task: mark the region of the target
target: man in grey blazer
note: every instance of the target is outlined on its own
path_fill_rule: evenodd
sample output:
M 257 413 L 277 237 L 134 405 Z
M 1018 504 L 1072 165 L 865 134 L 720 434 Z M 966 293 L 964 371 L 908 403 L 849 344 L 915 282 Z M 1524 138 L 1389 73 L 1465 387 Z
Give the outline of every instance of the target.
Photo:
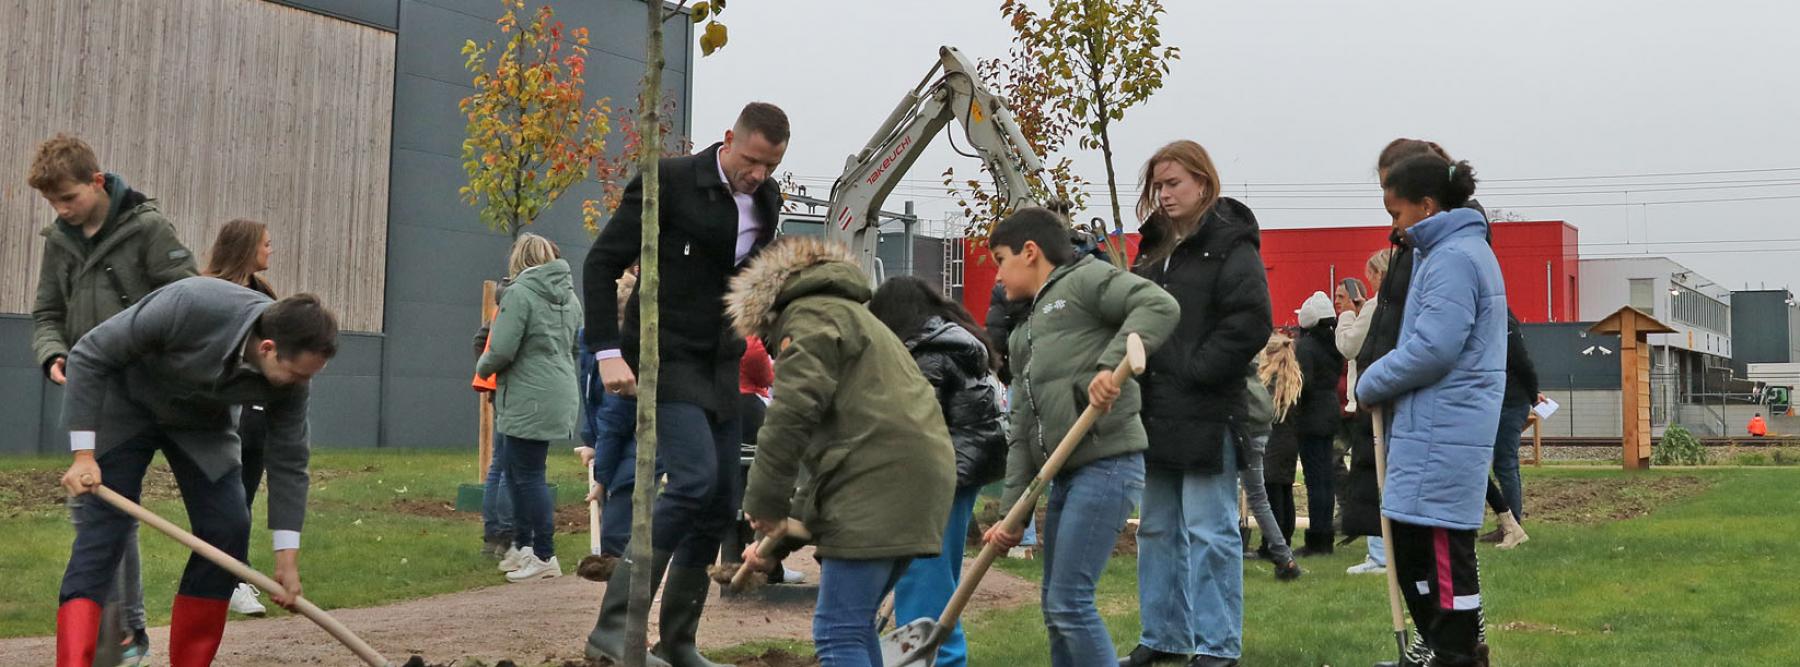
M 86 494 L 101 484 L 136 502 L 144 474 L 156 451 L 162 451 L 176 477 L 195 535 L 240 560 L 247 554 L 250 523 L 241 476 L 240 446 L 236 425 L 242 403 L 265 404 L 270 426 L 265 457 L 269 490 L 268 515 L 276 561 L 275 578 L 285 590 L 268 591 L 276 602 L 289 607 L 302 590 L 296 562 L 308 488 L 308 383 L 336 352 L 337 322 L 312 294 L 299 294 L 275 302 L 258 292 L 214 278 L 190 278 L 162 287 L 87 333 L 69 353 L 64 412 L 74 460 L 62 483 L 72 495 Z M 122 537 L 134 520 L 103 503 L 85 502 L 59 595 L 57 667 L 91 664 L 104 599 L 122 552 Z M 198 667 L 210 664 L 222 637 L 229 598 L 238 581 L 227 571 L 197 556 L 189 558 L 173 607 L 169 651 L 174 667 Z

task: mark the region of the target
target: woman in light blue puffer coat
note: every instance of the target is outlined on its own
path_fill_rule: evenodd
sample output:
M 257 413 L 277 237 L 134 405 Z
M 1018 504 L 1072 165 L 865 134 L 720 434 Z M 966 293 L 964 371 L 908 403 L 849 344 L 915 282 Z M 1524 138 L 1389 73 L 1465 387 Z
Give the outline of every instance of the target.
M 1398 164 L 1383 179 L 1384 201 L 1397 229 L 1407 236 L 1417 255 L 1397 347 L 1366 370 L 1356 384 L 1358 402 L 1384 408 L 1390 420 L 1382 514 L 1390 520 L 1394 566 L 1417 629 L 1418 643 L 1403 656 L 1403 665 L 1460 666 L 1487 665 L 1474 539 L 1482 521 L 1487 469 L 1492 459 L 1493 437 L 1505 388 L 1507 307 L 1502 273 L 1486 238 L 1486 223 L 1479 211 L 1463 208 L 1476 189 L 1474 174 L 1467 162 L 1452 163 L 1437 155 L 1423 155 Z

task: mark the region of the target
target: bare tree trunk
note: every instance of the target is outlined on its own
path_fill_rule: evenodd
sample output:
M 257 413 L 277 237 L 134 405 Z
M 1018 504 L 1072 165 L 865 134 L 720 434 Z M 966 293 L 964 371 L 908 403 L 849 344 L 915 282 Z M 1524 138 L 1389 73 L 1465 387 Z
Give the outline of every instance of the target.
M 1110 123 L 1102 123 L 1100 129 L 1100 138 L 1107 175 L 1114 230 L 1122 229 L 1122 222 L 1120 202 L 1109 130 Z M 1102 113 L 1106 112 L 1102 105 Z
M 658 167 L 662 140 L 659 114 L 662 71 L 665 64 L 662 27 L 664 16 L 661 2 L 646 2 L 648 38 L 646 67 L 637 122 L 643 148 L 639 161 L 642 197 L 639 294 L 640 304 L 640 347 L 637 386 L 637 442 L 632 526 L 629 553 L 633 565 L 624 657 L 626 667 L 644 667 L 648 650 L 648 618 L 652 598 L 653 570 L 652 522 L 657 441 L 656 407 L 659 370 L 659 295 L 660 281 L 659 242 L 660 188 Z

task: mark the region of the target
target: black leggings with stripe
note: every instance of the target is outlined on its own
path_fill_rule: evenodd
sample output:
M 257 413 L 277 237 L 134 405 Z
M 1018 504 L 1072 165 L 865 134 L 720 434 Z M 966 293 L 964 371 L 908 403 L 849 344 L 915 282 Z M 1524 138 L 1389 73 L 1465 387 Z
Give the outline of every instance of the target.
M 1475 664 L 1476 646 L 1484 641 L 1479 574 L 1475 547 L 1476 531 L 1438 528 L 1392 521 L 1393 562 L 1402 592 L 1423 645 L 1435 658 L 1433 665 L 1456 666 Z

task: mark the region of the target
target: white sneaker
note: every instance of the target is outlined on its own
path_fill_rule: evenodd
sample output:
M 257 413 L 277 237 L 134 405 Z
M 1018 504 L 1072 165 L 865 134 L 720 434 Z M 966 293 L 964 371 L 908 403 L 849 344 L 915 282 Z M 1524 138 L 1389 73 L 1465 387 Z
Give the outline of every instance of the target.
M 230 599 L 229 610 L 236 614 L 260 617 L 266 615 L 267 611 L 264 605 L 257 600 L 260 593 L 259 589 L 248 583 L 240 583 L 234 591 Z
M 1362 574 L 1386 574 L 1387 567 L 1370 559 L 1366 559 L 1362 563 L 1349 567 L 1346 571 L 1347 574 L 1355 575 Z
M 781 584 L 800 584 L 805 582 L 806 578 L 804 573 L 783 567 L 782 570 Z
M 521 567 L 517 570 L 506 575 L 509 582 L 517 583 L 537 579 L 546 579 L 559 577 L 563 575 L 557 557 L 553 556 L 547 561 L 539 559 L 534 556 L 528 554 Z
M 498 571 L 505 573 L 510 573 L 519 569 L 523 566 L 527 558 L 532 557 L 532 547 L 509 547 L 503 556 L 498 566 Z

